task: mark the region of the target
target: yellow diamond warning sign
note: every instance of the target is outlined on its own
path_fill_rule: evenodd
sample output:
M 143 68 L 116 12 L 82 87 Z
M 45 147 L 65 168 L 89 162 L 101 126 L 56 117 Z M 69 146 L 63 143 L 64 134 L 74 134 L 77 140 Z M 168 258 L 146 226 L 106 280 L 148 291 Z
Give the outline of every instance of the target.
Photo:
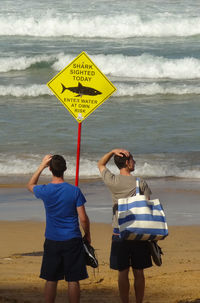
M 108 98 L 109 98 L 116 89 L 114 86 L 99 69 L 92 61 L 86 53 L 83 52 L 77 57 L 67 66 L 51 80 L 47 84 L 48 86 L 62 103 L 66 107 L 76 120 L 80 123 Z

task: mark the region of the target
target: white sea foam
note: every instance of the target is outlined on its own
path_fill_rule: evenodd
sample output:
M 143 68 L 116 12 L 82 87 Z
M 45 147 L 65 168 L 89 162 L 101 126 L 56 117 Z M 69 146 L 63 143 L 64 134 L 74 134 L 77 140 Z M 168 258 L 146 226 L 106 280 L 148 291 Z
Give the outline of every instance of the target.
M 175 14 L 177 15 L 155 15 L 153 19 L 147 18 L 143 18 L 139 15 L 135 14 L 109 15 L 99 15 L 93 16 L 73 14 L 68 14 L 65 16 L 54 17 L 48 13 L 41 18 L 31 17 L 22 18 L 11 16 L 6 17 L 2 16 L 0 18 L 0 36 L 15 36 L 54 37 L 66 36 L 81 37 L 103 37 L 115 39 L 116 38 L 143 37 L 164 37 L 175 36 L 186 37 L 200 34 L 200 17 L 196 17 L 192 16 L 192 18 Z
M 184 167 L 179 165 L 178 161 L 173 161 L 172 165 L 170 158 L 168 162 L 164 161 L 159 162 L 159 156 L 157 162 L 152 162 L 152 159 L 146 159 L 146 161 L 137 161 L 137 164 L 135 172 L 136 175 L 140 175 L 144 177 L 166 177 L 171 176 L 183 178 L 200 178 L 200 166 L 196 165 L 195 164 L 195 168 L 189 165 Z M 5 176 L 28 175 L 33 173 L 37 168 L 40 163 L 42 156 L 40 155 L 20 155 L 20 156 L 0 154 L 0 176 L 4 177 Z M 99 177 L 99 172 L 97 166 L 97 160 L 92 160 L 82 157 L 80 161 L 80 169 L 79 173 L 80 177 L 90 178 Z M 68 168 L 66 176 L 74 178 L 76 169 L 76 157 L 65 156 L 68 164 Z M 113 164 L 109 164 L 108 167 L 115 173 L 117 173 L 117 167 Z M 50 176 L 50 172 L 47 168 L 43 173 L 43 175 Z M 147 158 L 147 156 L 144 157 Z
M 148 54 L 143 54 L 139 56 L 110 55 L 94 55 L 90 56 L 93 61 L 100 69 L 104 73 L 109 76 L 119 77 L 142 78 L 146 78 L 161 79 L 165 78 L 178 79 L 193 79 L 200 78 L 200 60 L 195 58 L 190 58 L 190 57 L 179 59 L 171 59 L 163 57 L 155 56 Z M 66 66 L 66 62 L 69 62 L 69 56 L 65 56 L 60 55 L 59 59 L 52 65 L 55 70 L 61 70 Z
M 116 88 L 117 86 L 117 92 L 115 93 L 115 97 L 143 95 L 151 96 L 152 95 L 160 94 L 164 95 L 169 94 L 179 95 L 192 94 L 200 94 L 200 87 L 198 87 L 194 85 L 185 85 L 187 84 L 180 85 L 171 83 L 170 85 L 160 84 L 154 82 L 149 84 L 145 83 L 141 83 L 132 85 L 118 83 L 120 84 L 115 84 Z
M 25 175 L 32 174 L 37 168 L 41 161 L 42 157 L 41 155 L 20 155 L 20 156 L 0 154 L 0 176 L 6 176 Z M 99 173 L 97 168 L 96 161 L 94 161 L 86 159 L 81 159 L 80 162 L 80 176 L 91 177 L 99 176 Z M 69 177 L 73 177 L 75 176 L 76 166 L 76 158 L 74 157 L 66 156 L 67 163 L 69 163 L 67 171 L 67 176 Z M 42 173 L 47 176 L 51 175 L 50 171 L 47 169 Z
M 179 95 L 192 94 L 200 94 L 200 87 L 194 85 L 188 84 L 176 84 L 172 83 L 168 84 L 148 83 L 129 84 L 119 83 L 114 83 L 117 90 L 113 97 L 119 97 L 143 95 L 150 96 L 158 94 L 166 95 L 167 94 Z M 41 85 L 35 84 L 27 87 L 10 85 L 8 86 L 0 85 L 0 96 L 11 96 L 19 98 L 31 97 L 36 98 L 42 96 L 49 95 L 53 95 L 52 91 L 45 85 Z
M 169 177 L 188 178 L 200 178 L 200 167 L 195 169 L 191 168 L 184 168 L 184 169 L 174 165 L 170 165 L 169 163 L 164 164 L 160 164 L 158 163 L 157 165 L 148 163 L 149 162 L 145 162 L 143 165 L 136 168 L 135 173 L 136 175 L 140 175 L 144 177 Z
M 43 62 L 50 62 L 55 59 L 54 56 L 49 55 L 39 55 L 41 56 L 29 57 L 24 56 L 20 57 L 1 57 L 0 60 L 0 72 L 7 72 L 17 70 L 25 70 L 35 64 Z M 59 58 L 59 55 L 57 55 L 57 58 Z
M 50 90 L 46 85 L 35 85 L 37 84 L 26 87 L 18 86 L 11 85 L 7 86 L 0 85 L 0 96 L 6 96 L 8 95 L 16 97 L 38 97 L 44 95 L 51 95 L 53 94 Z
M 173 59 L 151 55 L 147 53 L 137 56 L 111 55 L 105 55 L 101 54 L 97 55 L 89 55 L 95 64 L 99 67 L 101 71 L 109 77 L 130 78 L 134 78 L 161 79 L 165 78 L 176 79 L 196 79 L 200 78 L 200 60 L 192 57 L 187 57 L 179 59 Z M 61 53 L 53 55 L 44 55 L 32 57 L 21 57 L 17 58 L 7 57 L 0 59 L 0 72 L 7 72 L 15 70 L 25 70 L 39 63 L 46 63 L 57 72 L 60 71 L 68 65 L 76 56 L 69 54 L 68 55 Z
M 63 67 L 67 67 L 65 66 L 70 63 L 74 57 L 73 55 L 65 55 L 62 53 L 57 53 L 59 54 L 51 55 L 38 55 L 31 57 L 24 56 L 18 57 L 1 57 L 0 60 L 0 72 L 20 71 L 21 70 L 22 71 L 27 69 L 35 65 L 36 64 L 44 63 L 48 65 L 49 63 L 49 67 L 54 66 L 52 67 L 56 66 L 54 62 L 62 62 Z

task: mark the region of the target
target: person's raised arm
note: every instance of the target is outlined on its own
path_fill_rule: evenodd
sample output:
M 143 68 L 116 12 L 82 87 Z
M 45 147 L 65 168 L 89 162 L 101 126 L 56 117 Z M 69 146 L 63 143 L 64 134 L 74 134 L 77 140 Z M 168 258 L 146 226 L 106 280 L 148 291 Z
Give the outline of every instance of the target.
M 129 151 L 128 151 L 124 149 L 114 149 L 104 155 L 98 162 L 98 166 L 100 173 L 106 168 L 106 165 L 112 157 L 113 155 L 124 156 L 121 154 L 125 154 L 128 157 L 130 155 Z
M 38 180 L 40 176 L 40 175 L 45 168 L 49 166 L 49 163 L 52 158 L 52 155 L 46 155 L 43 159 L 41 163 L 38 168 L 29 181 L 27 185 L 27 187 L 29 191 L 33 192 L 33 188 L 36 184 L 37 185 Z
M 90 228 L 90 223 L 89 219 L 85 210 L 85 206 L 83 205 L 78 207 L 77 206 L 77 210 L 81 226 L 82 226 L 84 232 L 84 236 L 90 245 L 91 241 Z

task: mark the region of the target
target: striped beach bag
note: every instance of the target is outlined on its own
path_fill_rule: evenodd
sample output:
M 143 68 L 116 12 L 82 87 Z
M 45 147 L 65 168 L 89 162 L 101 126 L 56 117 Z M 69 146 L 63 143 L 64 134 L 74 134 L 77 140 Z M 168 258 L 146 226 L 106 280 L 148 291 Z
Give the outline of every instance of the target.
M 140 194 L 139 185 L 139 177 L 136 180 L 136 195 L 128 198 L 118 199 L 118 220 L 120 235 L 121 238 L 128 240 L 160 240 L 165 238 L 168 234 L 168 228 L 165 215 L 161 204 L 160 203 L 159 199 L 151 200 L 147 200 L 145 196 Z

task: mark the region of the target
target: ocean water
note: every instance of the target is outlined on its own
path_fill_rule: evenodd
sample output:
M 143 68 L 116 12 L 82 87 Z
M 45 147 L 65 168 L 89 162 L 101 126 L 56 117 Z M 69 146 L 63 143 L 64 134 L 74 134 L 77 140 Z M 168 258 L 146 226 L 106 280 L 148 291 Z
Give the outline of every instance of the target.
M 0 1 L 0 173 L 0 177 L 8 179 L 24 177 L 34 172 L 44 155 L 48 153 L 59 153 L 66 157 L 68 164 L 68 176 L 75 177 L 77 133 L 78 124 L 45 84 L 84 50 L 93 61 L 115 86 L 118 90 L 83 122 L 82 129 L 80 176 L 88 178 L 100 176 L 95 163 L 106 152 L 117 147 L 129 149 L 134 155 L 136 162 L 136 174 L 148 177 L 163 177 L 172 176 L 180 178 L 200 178 L 200 16 L 200 2 L 185 0 L 143 0 L 113 0 L 109 1 L 99 0 L 60 0 L 56 1 L 48 0 L 33 1 L 17 0 Z M 115 169 L 111 161 L 110 168 Z

